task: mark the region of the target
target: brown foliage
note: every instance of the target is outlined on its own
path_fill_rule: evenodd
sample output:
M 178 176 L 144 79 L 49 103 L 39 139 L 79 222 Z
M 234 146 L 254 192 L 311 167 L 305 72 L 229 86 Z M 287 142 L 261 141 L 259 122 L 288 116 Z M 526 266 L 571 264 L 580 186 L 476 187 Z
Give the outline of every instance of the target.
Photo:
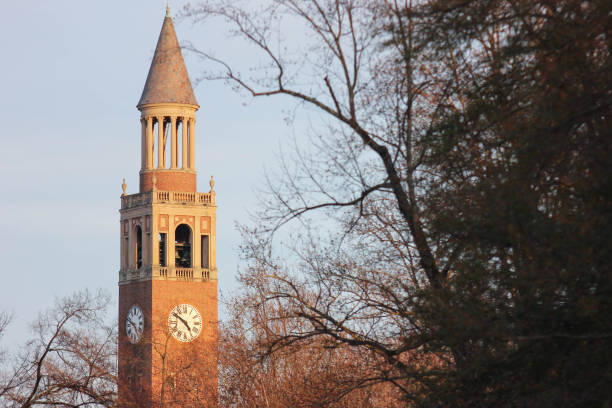
M 350 347 L 335 347 L 321 338 L 313 338 L 295 343 L 274 353 L 267 353 L 271 326 L 285 326 L 279 330 L 288 331 L 287 322 L 260 321 L 263 310 L 255 310 L 235 298 L 233 317 L 221 330 L 220 353 L 220 398 L 222 407 L 263 407 L 278 408 L 283 407 L 326 408 L 397 407 L 404 406 L 395 387 L 383 381 L 378 373 L 386 364 L 374 354 Z

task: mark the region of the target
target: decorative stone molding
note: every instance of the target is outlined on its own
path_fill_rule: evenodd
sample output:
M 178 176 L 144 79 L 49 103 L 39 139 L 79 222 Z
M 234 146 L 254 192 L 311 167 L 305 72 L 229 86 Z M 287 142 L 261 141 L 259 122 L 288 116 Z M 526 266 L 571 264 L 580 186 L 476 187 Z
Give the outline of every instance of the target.
M 206 234 L 210 234 L 211 230 L 211 217 L 209 216 L 201 216 L 200 219 L 200 232 Z
M 157 203 L 169 203 L 186 204 L 206 206 L 215 206 L 214 193 L 197 193 L 174 191 L 158 191 L 157 190 L 137 194 L 129 195 L 121 198 L 121 209 L 127 209 Z
M 140 281 L 157 280 L 182 281 L 217 281 L 217 268 L 210 269 L 206 268 L 184 268 L 151 266 L 138 269 L 121 269 L 119 275 L 119 285 Z
M 167 232 L 169 223 L 168 222 L 168 215 L 166 214 L 160 214 L 158 220 L 158 228 L 160 232 Z
M 193 231 L 194 225 L 194 216 L 182 215 L 177 215 L 175 216 L 174 217 L 174 227 L 176 228 L 177 226 L 181 224 L 185 224 L 189 225 L 192 229 Z

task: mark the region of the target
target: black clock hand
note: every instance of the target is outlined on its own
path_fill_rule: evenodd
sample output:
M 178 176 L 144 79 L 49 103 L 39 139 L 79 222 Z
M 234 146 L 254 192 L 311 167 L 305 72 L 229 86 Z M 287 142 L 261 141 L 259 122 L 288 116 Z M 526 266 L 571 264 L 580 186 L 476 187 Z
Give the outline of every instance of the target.
M 138 328 L 136 324 L 130 319 L 129 318 L 127 319 L 128 321 L 136 331 Z
M 190 333 L 191 333 L 191 329 L 187 322 L 185 320 L 175 313 L 172 314 L 177 318 L 186 326 Z

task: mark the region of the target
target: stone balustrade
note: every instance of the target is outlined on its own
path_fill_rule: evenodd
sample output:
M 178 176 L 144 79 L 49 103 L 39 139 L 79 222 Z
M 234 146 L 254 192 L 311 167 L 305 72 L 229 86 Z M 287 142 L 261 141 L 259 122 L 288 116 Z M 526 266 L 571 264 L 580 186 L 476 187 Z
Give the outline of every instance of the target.
M 175 271 L 175 275 L 177 279 L 192 280 L 194 275 L 194 272 L 193 268 L 176 268 Z
M 154 203 L 175 203 L 201 205 L 210 206 L 215 204 L 215 193 L 184 192 L 168 191 L 149 191 L 149 192 L 127 195 L 121 197 L 121 208 L 126 209 L 144 205 L 148 205 Z
M 200 268 L 187 268 L 165 267 L 153 266 L 155 267 L 146 267 L 138 269 L 120 270 L 119 275 L 119 282 L 123 283 L 131 281 L 150 280 L 174 280 L 197 281 L 209 281 L 211 277 L 211 272 L 217 272 L 215 270 Z M 213 273 L 212 276 L 217 276 Z

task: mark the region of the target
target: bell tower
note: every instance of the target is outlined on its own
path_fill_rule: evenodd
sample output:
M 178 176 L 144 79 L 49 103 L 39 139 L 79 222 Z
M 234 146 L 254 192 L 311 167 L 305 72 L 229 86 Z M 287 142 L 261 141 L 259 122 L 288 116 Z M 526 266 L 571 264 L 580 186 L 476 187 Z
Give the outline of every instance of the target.
M 198 106 L 184 62 L 171 18 L 167 9 L 147 79 L 138 106 L 141 124 L 141 159 L 139 192 L 129 195 L 124 181 L 120 213 L 119 330 L 119 406 L 127 407 L 217 407 L 217 274 L 215 250 L 216 246 L 216 212 L 214 182 L 211 176 L 209 193 L 196 192 L 195 145 L 195 125 Z

